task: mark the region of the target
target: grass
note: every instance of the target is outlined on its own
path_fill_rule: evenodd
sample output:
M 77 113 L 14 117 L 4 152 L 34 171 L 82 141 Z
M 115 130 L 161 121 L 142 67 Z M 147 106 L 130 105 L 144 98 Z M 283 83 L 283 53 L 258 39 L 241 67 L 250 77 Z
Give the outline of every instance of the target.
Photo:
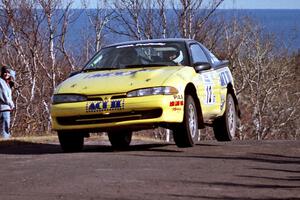
M 53 135 L 49 135 L 45 136 L 35 136 L 17 137 L 13 137 L 9 139 L 4 139 L 0 138 L 0 145 L 8 146 L 11 145 L 19 145 L 35 143 L 57 143 L 58 141 L 57 136 Z

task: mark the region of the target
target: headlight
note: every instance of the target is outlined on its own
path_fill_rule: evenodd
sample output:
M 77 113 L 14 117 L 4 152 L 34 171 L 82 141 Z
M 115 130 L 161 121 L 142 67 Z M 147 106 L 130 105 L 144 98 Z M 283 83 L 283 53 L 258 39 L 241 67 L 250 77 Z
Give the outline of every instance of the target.
M 172 87 L 155 87 L 151 88 L 148 88 L 140 89 L 128 92 L 127 95 L 127 97 L 137 97 L 141 96 L 158 95 L 173 95 L 178 93 L 178 90 L 176 88 Z
M 70 94 L 55 94 L 57 95 L 53 95 L 52 99 L 52 103 L 55 104 L 62 103 L 79 102 L 84 101 L 88 100 L 86 99 L 88 98 L 82 95 Z

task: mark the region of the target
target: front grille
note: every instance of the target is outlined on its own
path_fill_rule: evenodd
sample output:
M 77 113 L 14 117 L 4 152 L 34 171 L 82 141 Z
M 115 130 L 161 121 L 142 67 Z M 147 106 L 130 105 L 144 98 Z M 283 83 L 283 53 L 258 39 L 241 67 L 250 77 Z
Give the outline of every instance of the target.
M 107 97 L 106 98 L 106 100 L 108 99 L 123 99 L 127 97 L 127 95 L 125 94 L 121 94 L 109 95 L 105 94 L 107 95 L 91 95 L 87 96 L 87 99 L 90 101 L 101 101 L 105 100 L 105 99 L 103 99 L 103 97 Z
M 127 95 L 123 95 L 125 94 L 121 95 L 116 95 L 111 97 L 111 99 L 122 99 L 127 98 Z
M 102 97 L 96 96 L 89 96 L 87 97 L 89 101 L 103 101 Z
M 63 125 L 81 125 L 96 124 L 103 123 L 120 122 L 134 120 L 157 118 L 161 116 L 162 114 L 162 109 L 158 108 L 160 109 L 155 109 L 139 111 L 124 112 L 120 113 L 102 114 L 87 115 L 81 116 L 61 117 L 57 117 L 57 120 L 58 124 Z

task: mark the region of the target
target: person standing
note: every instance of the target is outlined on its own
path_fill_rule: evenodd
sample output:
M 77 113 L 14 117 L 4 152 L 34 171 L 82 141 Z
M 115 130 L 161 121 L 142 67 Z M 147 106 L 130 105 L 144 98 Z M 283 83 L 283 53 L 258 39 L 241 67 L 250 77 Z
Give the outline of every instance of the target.
M 11 87 L 10 83 L 12 78 L 11 75 L 11 71 L 13 71 L 6 66 L 2 66 L 1 70 L 0 87 L 0 132 L 1 136 L 5 139 L 9 139 L 11 135 L 9 130 L 10 128 L 10 113 L 14 108 L 14 104 L 12 100 L 12 94 Z

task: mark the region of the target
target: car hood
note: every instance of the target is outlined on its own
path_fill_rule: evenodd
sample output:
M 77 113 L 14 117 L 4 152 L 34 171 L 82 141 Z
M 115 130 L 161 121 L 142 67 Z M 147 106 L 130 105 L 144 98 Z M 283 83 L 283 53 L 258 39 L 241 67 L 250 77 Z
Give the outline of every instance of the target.
M 111 70 L 100 71 L 90 72 L 85 72 L 81 73 L 69 78 L 60 84 L 56 89 L 55 94 L 60 93 L 72 93 L 88 95 L 105 94 L 121 93 L 125 93 L 134 89 L 151 87 L 160 86 L 171 76 L 179 70 L 182 69 L 182 66 L 174 66 L 170 67 L 162 67 L 140 68 L 129 69 Z

